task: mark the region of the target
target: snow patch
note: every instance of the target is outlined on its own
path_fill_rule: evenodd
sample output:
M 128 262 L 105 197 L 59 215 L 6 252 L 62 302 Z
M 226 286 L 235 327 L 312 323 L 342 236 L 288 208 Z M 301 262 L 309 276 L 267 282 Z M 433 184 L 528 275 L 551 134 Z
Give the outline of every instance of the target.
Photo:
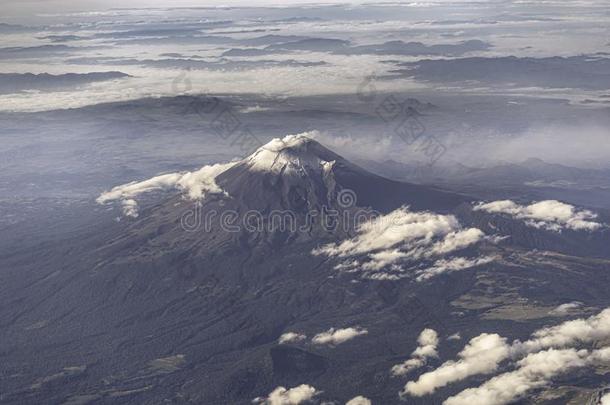
M 251 155 L 244 160 L 248 165 L 250 170 L 270 172 L 278 172 L 283 169 L 288 169 L 296 172 L 304 167 L 310 167 L 322 170 L 327 163 L 316 156 L 312 154 L 307 153 L 306 148 L 312 141 L 311 137 L 315 135 L 316 131 L 292 135 L 288 135 L 283 138 L 276 138 L 272 140 L 258 149 Z

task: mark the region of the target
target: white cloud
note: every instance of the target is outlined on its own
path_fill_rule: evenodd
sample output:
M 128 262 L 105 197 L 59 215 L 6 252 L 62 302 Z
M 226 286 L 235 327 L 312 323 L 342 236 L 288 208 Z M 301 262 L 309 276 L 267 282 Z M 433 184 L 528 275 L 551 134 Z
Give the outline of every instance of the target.
M 599 364 L 607 364 L 610 360 L 610 346 L 590 352 L 573 348 L 557 349 L 552 348 L 528 355 L 516 363 L 518 369 L 494 377 L 477 388 L 469 388 L 448 399 L 442 404 L 447 405 L 465 405 L 479 401 L 488 405 L 504 405 L 523 397 L 528 391 L 547 385 L 554 377 L 571 371 L 576 368 Z
M 371 400 L 365 397 L 361 396 L 357 396 L 347 401 L 345 405 L 372 405 L 372 404 Z
M 138 206 L 135 198 L 143 194 L 151 192 L 173 189 L 177 189 L 191 199 L 199 199 L 204 198 L 206 194 L 216 194 L 223 193 L 223 190 L 216 184 L 215 180 L 217 176 L 235 164 L 233 161 L 232 163 L 209 165 L 193 172 L 185 172 L 164 174 L 139 182 L 132 182 L 112 188 L 112 189 L 101 194 L 95 201 L 100 204 L 106 204 L 115 201 L 120 201 L 123 208 L 123 213 L 128 216 L 137 217 L 138 213 Z
M 472 339 L 457 356 L 461 359 L 454 361 L 448 361 L 442 364 L 439 368 L 421 375 L 417 381 L 410 381 L 405 386 L 401 396 L 407 395 L 420 396 L 426 395 L 432 393 L 437 389 L 445 386 L 456 381 L 462 380 L 470 376 L 480 374 L 487 374 L 496 371 L 500 362 L 508 357 L 510 353 L 510 346 L 506 343 L 506 339 L 496 334 L 486 334 L 484 333 Z
M 282 334 L 278 340 L 278 343 L 281 344 L 291 343 L 303 341 L 305 338 L 306 340 L 306 335 L 297 333 L 295 332 L 289 332 Z
M 267 398 L 257 398 L 252 402 L 267 405 L 297 405 L 312 400 L 315 396 L 320 394 L 322 392 L 307 384 L 303 384 L 296 387 L 288 389 L 282 386 L 277 387 L 269 394 Z
M 565 303 L 558 306 L 549 312 L 550 315 L 559 316 L 563 316 L 568 315 L 572 312 L 581 308 L 583 305 L 582 303 L 577 301 L 572 301 L 574 302 Z
M 465 248 L 482 240 L 485 235 L 479 228 L 469 228 L 468 229 L 450 233 L 445 236 L 445 238 L 435 243 L 431 248 L 431 254 L 441 255 Z
M 603 339 L 610 338 L 610 307 L 597 314 L 585 319 L 578 319 L 567 321 L 555 326 L 540 329 L 532 334 L 532 338 L 522 343 L 517 341 L 514 345 L 515 349 L 524 352 L 531 352 L 542 349 L 553 347 L 565 347 L 580 342 L 585 343 Z
M 390 373 L 394 377 L 406 375 L 406 374 L 423 366 L 426 364 L 426 359 L 419 357 L 413 357 L 400 364 L 395 365 L 391 368 Z
M 448 139 L 446 144 L 457 161 L 468 158 L 472 165 L 486 165 L 493 162 L 512 162 L 520 164 L 525 158 L 534 157 L 543 157 L 545 162 L 581 167 L 591 167 L 599 163 L 606 163 L 610 154 L 610 144 L 607 140 L 607 128 L 602 123 L 595 120 L 576 120 L 570 123 L 560 120 L 542 120 L 532 125 L 525 131 L 502 133 L 497 136 L 487 136 L 480 134 L 467 138 L 460 133 L 455 135 Z M 559 89 L 559 91 L 576 102 L 583 101 L 582 95 L 569 95 Z M 552 90 L 538 88 L 539 92 L 558 93 Z M 472 153 L 473 148 L 480 152 L 476 157 Z M 580 136 L 573 136 L 576 132 Z
M 267 63 L 242 69 L 191 69 L 185 77 L 181 71 L 174 68 L 148 67 L 136 62 L 132 65 L 122 65 L 122 58 L 131 59 L 131 55 L 125 55 L 126 49 L 115 49 L 116 53 L 111 51 L 104 56 L 117 58 L 117 65 L 104 65 L 105 69 L 120 70 L 131 75 L 128 79 L 88 85 L 72 91 L 15 93 L 0 95 L 0 111 L 41 111 L 68 108 L 76 108 L 101 103 L 134 100 L 149 97 L 208 94 L 256 94 L 268 96 L 301 96 L 346 94 L 351 96 L 362 81 L 374 71 L 382 73 L 390 69 L 390 65 L 383 63 L 384 56 L 374 55 L 332 55 L 322 52 L 303 52 L 298 55 L 289 55 L 292 60 L 306 62 L 327 62 L 323 65 L 285 66 Z M 37 63 L 16 63 L 12 66 L 33 73 L 84 73 L 99 69 L 98 64 L 72 66 L 62 62 L 54 66 Z M 376 86 L 380 92 L 400 89 L 408 91 L 425 86 L 407 78 L 398 78 L 391 81 L 377 81 Z M 186 88 L 175 89 L 171 84 L 182 75 L 194 84 Z M 215 45 L 216 50 L 210 47 L 198 51 L 198 55 L 209 55 L 211 62 L 221 50 Z M 190 53 L 188 46 L 176 45 L 172 52 L 181 49 Z M 79 55 L 88 56 L 95 51 L 83 52 Z M 273 60 L 280 62 L 283 57 L 277 56 Z M 149 48 L 153 55 L 159 50 Z M 255 62 L 250 57 L 248 62 Z
M 318 345 L 337 345 L 345 342 L 354 338 L 358 336 L 365 335 L 369 332 L 366 329 L 358 327 L 350 327 L 346 328 L 340 329 L 331 328 L 324 332 L 318 334 L 313 337 L 312 342 Z
M 410 212 L 405 206 L 386 215 L 382 215 L 362 225 L 359 230 L 359 235 L 354 238 L 346 240 L 338 244 L 327 244 L 317 251 L 330 256 L 344 257 L 373 252 L 378 250 L 391 248 L 399 244 L 415 241 L 422 242 L 430 241 L 433 237 L 447 234 L 458 228 L 459 224 L 456 218 L 450 215 L 442 215 L 424 212 Z
M 96 200 L 98 203 L 103 204 L 115 200 L 121 200 L 135 197 L 144 193 L 170 188 L 176 185 L 181 176 L 180 172 L 161 175 L 139 182 L 132 182 L 115 187 L 109 191 L 102 193 Z
M 526 205 L 521 205 L 509 200 L 502 200 L 486 203 L 478 203 L 473 209 L 496 214 L 506 214 L 518 219 L 524 220 L 530 226 L 559 232 L 564 229 L 594 231 L 602 227 L 601 223 L 593 221 L 598 215 L 588 210 L 580 210 L 569 204 L 554 200 L 546 200 Z
M 610 393 L 606 394 L 600 399 L 600 405 L 610 405 Z
M 194 199 L 198 199 L 203 198 L 205 193 L 214 193 L 219 194 L 224 192 L 216 183 L 215 180 L 218 175 L 235 165 L 233 161 L 231 163 L 217 164 L 203 167 L 195 172 L 187 172 L 178 180 L 177 185 L 180 190 L 187 193 L 189 198 Z
M 438 355 L 436 350 L 439 342 L 439 340 L 437 332 L 429 328 L 425 328 L 421 333 L 418 338 L 418 342 L 419 344 L 418 348 L 414 351 L 413 355 L 420 357 L 437 357 Z
M 573 347 L 577 344 L 586 344 L 597 341 L 604 341 L 610 338 L 610 307 L 596 315 L 583 319 L 570 320 L 555 326 L 542 328 L 534 332 L 529 339 L 524 342 L 516 340 L 508 346 L 506 339 L 496 334 L 482 334 L 472 339 L 458 355 L 459 360 L 445 362 L 438 368 L 422 375 L 418 380 L 407 383 L 401 395 L 421 396 L 433 393 L 438 388 L 474 375 L 491 373 L 497 370 L 503 360 L 524 358 L 516 363 L 522 368 L 491 380 L 479 394 L 493 395 L 499 402 L 484 402 L 491 404 L 503 404 L 504 398 L 515 398 L 520 395 L 519 388 L 526 391 L 539 384 L 543 384 L 554 375 L 552 369 L 546 370 L 544 362 L 548 360 L 548 367 L 552 367 L 554 358 L 559 362 L 565 358 L 555 353 L 567 353 L 571 350 L 586 360 L 587 364 L 610 363 L 610 347 L 605 347 L 589 354 L 585 351 L 578 351 Z M 472 399 L 471 391 L 466 390 L 464 395 L 460 394 L 449 403 L 454 405 L 467 403 L 467 399 Z M 571 367 L 567 364 L 556 369 L 559 373 L 562 367 Z M 534 364 L 538 360 L 543 362 L 538 365 Z M 502 383 L 496 383 L 498 378 Z M 500 392 L 502 386 L 504 391 Z M 515 390 L 510 389 L 515 386 Z
M 404 375 L 415 369 L 425 365 L 428 358 L 431 357 L 438 357 L 437 348 L 439 341 L 437 332 L 432 329 L 426 328 L 420 334 L 418 338 L 418 346 L 414 351 L 411 358 L 400 364 L 393 366 L 391 370 L 391 375 L 396 376 Z
M 484 256 L 473 259 L 470 259 L 462 257 L 456 257 L 449 259 L 442 259 L 437 261 L 429 268 L 418 271 L 418 275 L 415 281 L 421 282 L 444 273 L 454 272 L 478 266 L 492 262 L 496 258 L 493 256 Z
M 550 349 L 529 355 L 517 362 L 518 368 L 514 371 L 502 374 L 491 379 L 479 387 L 467 389 L 444 401 L 443 405 L 469 405 L 475 403 L 483 403 L 487 405 L 500 405 L 507 404 L 522 396 L 530 390 L 547 385 L 550 379 L 562 373 L 566 373 L 574 368 L 587 366 L 587 351 L 570 348 L 560 350 Z
M 380 270 L 401 260 L 409 257 L 409 253 L 401 251 L 397 249 L 387 249 L 389 250 L 384 250 L 374 253 L 369 254 L 370 261 L 362 263 L 361 267 L 366 270 Z M 351 265 L 360 265 L 360 263 L 356 262 Z
M 364 278 L 379 279 L 396 279 L 405 277 L 422 264 L 423 260 L 431 260 L 441 258 L 485 240 L 494 241 L 477 228 L 462 229 L 458 221 L 454 216 L 425 212 L 412 212 L 406 207 L 402 207 L 385 215 L 381 215 L 361 225 L 356 236 L 338 243 L 331 243 L 312 250 L 313 254 L 347 259 L 336 266 L 336 270 L 349 271 L 362 271 Z M 471 265 L 478 265 L 489 262 L 488 258 L 463 259 L 443 260 L 434 263 L 431 269 L 421 276 L 420 281 L 444 272 L 461 270 Z M 353 259 L 354 255 L 362 258 Z
M 589 363 L 596 365 L 599 364 L 606 364 L 610 363 L 610 346 L 607 346 L 592 352 L 588 359 Z
M 448 337 L 447 336 L 447 340 L 461 340 L 461 336 L 459 332 L 453 334 Z

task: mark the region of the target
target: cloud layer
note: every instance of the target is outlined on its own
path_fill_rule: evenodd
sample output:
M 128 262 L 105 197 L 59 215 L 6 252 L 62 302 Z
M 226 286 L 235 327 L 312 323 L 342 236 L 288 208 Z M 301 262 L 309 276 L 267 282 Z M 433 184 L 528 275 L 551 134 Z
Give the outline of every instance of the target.
M 372 404 L 371 400 L 365 397 L 361 396 L 357 396 L 347 401 L 345 405 L 372 405 Z
M 485 240 L 490 240 L 480 229 L 474 228 L 463 229 L 457 219 L 452 215 L 444 215 L 427 212 L 412 212 L 405 206 L 385 215 L 381 215 L 360 226 L 357 236 L 338 243 L 331 243 L 315 249 L 312 253 L 316 255 L 322 255 L 344 259 L 335 269 L 350 272 L 361 272 L 364 278 L 393 280 L 417 274 L 416 281 L 423 281 L 446 272 L 456 271 L 490 262 L 494 258 L 488 257 L 480 257 L 472 259 L 461 257 L 446 257 Z
M 549 312 L 550 315 L 559 316 L 565 316 L 571 314 L 572 312 L 577 311 L 583 306 L 583 303 L 578 301 L 572 301 L 574 302 L 570 302 L 562 304 L 558 306 Z
M 480 203 L 474 206 L 474 210 L 483 211 L 494 214 L 504 214 L 519 219 L 523 220 L 530 226 L 558 232 L 564 229 L 576 230 L 593 231 L 602 227 L 601 223 L 594 221 L 598 215 L 588 210 L 580 210 L 569 204 L 554 200 L 547 200 L 534 203 L 527 205 L 521 205 L 509 200 L 501 200 L 487 203 Z
M 426 328 L 421 333 L 418 338 L 418 346 L 412 354 L 411 358 L 400 364 L 393 366 L 390 373 L 394 376 L 399 376 L 404 375 L 426 364 L 428 358 L 433 357 L 438 357 L 437 348 L 439 341 L 437 332 L 432 329 Z
M 122 185 L 117 186 L 101 194 L 95 201 L 100 204 L 105 204 L 117 201 L 121 203 L 124 215 L 132 217 L 138 217 L 138 205 L 135 198 L 143 194 L 158 191 L 176 189 L 190 199 L 194 200 L 204 198 L 206 194 L 220 194 L 225 192 L 216 184 L 215 180 L 217 176 L 235 164 L 236 163 L 228 163 L 205 166 L 198 170 L 193 172 L 186 172 L 163 174 L 144 181 L 136 182 L 132 182 Z
M 368 334 L 368 331 L 365 329 L 357 326 L 355 327 L 341 328 L 339 329 L 331 328 L 324 332 L 320 333 L 316 335 L 312 338 L 312 343 L 318 345 L 328 345 L 335 346 L 342 343 L 360 336 Z
M 277 387 L 269 394 L 267 398 L 257 398 L 253 400 L 254 403 L 268 405 L 298 405 L 311 400 L 317 395 L 322 393 L 312 386 L 305 384 L 303 384 L 296 387 L 288 389 L 282 386 Z
M 610 339 L 610 307 L 593 316 L 567 321 L 555 326 L 547 327 L 535 331 L 528 340 L 523 342 L 516 340 L 511 344 L 497 334 L 484 333 L 471 339 L 458 356 L 458 360 L 451 360 L 444 363 L 435 370 L 422 374 L 418 379 L 407 383 L 400 395 L 418 397 L 431 394 L 439 388 L 475 375 L 495 373 L 504 361 L 508 361 L 513 370 L 492 378 L 479 387 L 467 389 L 447 399 L 444 405 L 461 405 L 475 402 L 483 398 L 485 404 L 496 405 L 507 404 L 521 397 L 530 390 L 541 387 L 549 383 L 553 377 L 576 368 L 600 364 L 608 364 L 610 360 L 610 346 L 591 351 L 576 346 Z
M 278 340 L 278 343 L 281 344 L 294 343 L 302 341 L 306 339 L 306 335 L 297 333 L 295 332 L 287 332 L 283 334 L 282 334 Z
M 403 396 L 410 395 L 418 397 L 433 393 L 437 389 L 470 376 L 480 374 L 487 374 L 496 371 L 500 362 L 509 356 L 510 348 L 505 339 L 497 334 L 488 334 L 484 333 L 470 340 L 470 341 L 458 355 L 459 360 L 455 361 L 447 361 L 435 370 L 421 375 L 417 381 L 411 381 L 406 384 L 401 395 Z
M 562 373 L 567 373 L 573 369 L 586 366 L 589 354 L 586 350 L 566 349 L 560 350 L 550 349 L 541 352 L 530 354 L 516 363 L 518 367 L 515 371 L 502 374 L 493 378 L 476 388 L 467 389 L 445 400 L 443 405 L 463 405 L 475 403 L 483 403 L 487 405 L 500 405 L 507 404 L 522 396 L 530 390 L 546 385 L 550 379 Z
M 52 2 L 37 1 L 3 2 L 3 9 L 16 10 L 26 21 L 14 21 L 10 11 L 4 13 L 12 24 L 0 23 L 0 31 L 6 38 L 6 47 L 0 50 L 6 72 L 23 72 L 64 74 L 74 69 L 73 60 L 80 60 L 82 69 L 74 73 L 85 73 L 97 64 L 123 65 L 134 78 L 128 85 L 107 86 L 95 97 L 75 91 L 62 99 L 31 94 L 26 98 L 10 97 L 4 105 L 22 109 L 48 109 L 122 99 L 129 93 L 132 97 L 171 94 L 167 85 L 183 69 L 201 70 L 201 75 L 192 74 L 192 80 L 204 83 L 218 93 L 240 92 L 244 94 L 260 93 L 333 94 L 350 92 L 372 71 L 386 77 L 389 90 L 414 88 L 412 77 L 420 80 L 419 87 L 427 86 L 427 79 L 453 84 L 458 80 L 469 90 L 473 78 L 495 89 L 494 84 L 518 82 L 521 86 L 598 87 L 608 83 L 608 59 L 594 53 L 605 49 L 608 18 L 596 8 L 578 4 L 547 9 L 549 15 L 541 18 L 530 2 L 513 2 L 510 12 L 498 15 L 480 2 L 460 2 L 460 19 L 446 17 L 454 13 L 454 1 L 363 4 L 357 6 L 328 4 L 315 7 L 283 3 L 280 7 L 258 8 L 261 3 L 231 4 L 236 7 L 175 7 L 177 2 L 137 2 L 142 6 L 118 11 L 104 8 L 121 3 L 108 0 L 102 2 L 57 0 Z M 572 14 L 579 14 L 567 23 L 562 13 Z M 560 75 L 546 75 L 548 70 L 559 71 Z M 558 54 L 580 55 L 557 59 Z M 53 58 L 53 64 L 41 63 Z M 508 34 L 499 36 L 498 29 Z M 180 1 L 180 5 L 196 3 Z M 134 58 L 134 46 L 139 50 Z M 311 69 L 316 64 L 323 69 Z

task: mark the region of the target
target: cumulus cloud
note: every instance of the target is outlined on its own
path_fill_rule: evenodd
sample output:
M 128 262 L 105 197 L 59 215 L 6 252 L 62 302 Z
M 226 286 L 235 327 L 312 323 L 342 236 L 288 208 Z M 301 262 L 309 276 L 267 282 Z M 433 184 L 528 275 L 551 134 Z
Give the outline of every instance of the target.
M 479 265 L 489 261 L 483 258 L 444 260 L 440 259 L 484 240 L 493 240 L 476 228 L 462 229 L 458 220 L 452 215 L 444 215 L 428 212 L 412 212 L 406 207 L 402 207 L 385 215 L 381 215 L 361 225 L 356 236 L 338 243 L 330 243 L 313 250 L 313 254 L 346 259 L 334 268 L 344 271 L 361 271 L 365 278 L 378 279 L 395 279 L 405 277 L 414 272 L 427 260 L 433 264 L 429 271 L 419 271 L 424 274 L 418 281 L 422 281 L 444 272 L 461 270 L 471 265 Z M 434 259 L 441 260 L 435 263 Z
M 420 334 L 418 338 L 418 346 L 412 354 L 411 358 L 400 364 L 393 366 L 390 373 L 394 376 L 399 376 L 404 375 L 415 369 L 425 365 L 429 357 L 438 357 L 437 349 L 439 341 L 437 332 L 432 329 L 426 328 Z
M 448 337 L 447 336 L 447 340 L 461 340 L 461 336 L 459 332 L 453 334 Z
M 312 386 L 305 384 L 303 384 L 296 387 L 288 389 L 282 386 L 277 387 L 269 394 L 267 398 L 257 398 L 253 400 L 254 403 L 268 405 L 298 405 L 306 402 L 312 400 L 315 396 L 320 394 L 322 392 L 317 390 Z
M 446 235 L 455 230 L 460 225 L 454 216 L 436 214 L 425 212 L 411 212 L 404 206 L 386 215 L 382 215 L 362 225 L 359 230 L 359 235 L 354 238 L 346 240 L 338 244 L 329 244 L 319 249 L 319 252 L 332 256 L 344 257 L 368 253 L 378 250 L 390 248 L 400 244 L 412 241 L 430 241 L 434 236 Z
M 436 351 L 439 341 L 437 332 L 429 328 L 425 328 L 421 333 L 418 339 L 419 346 L 413 353 L 414 356 L 423 357 L 438 357 L 437 349 Z
M 282 334 L 278 340 L 278 344 L 294 343 L 302 341 L 306 339 L 306 335 L 297 333 L 295 332 L 289 332 Z
M 610 393 L 606 394 L 602 397 L 601 397 L 600 401 L 600 405 L 610 405 Z
M 441 255 L 465 248 L 480 241 L 484 236 L 484 232 L 477 228 L 468 228 L 468 229 L 455 232 L 451 232 L 446 235 L 445 238 L 435 243 L 431 248 L 430 253 L 432 254 Z
M 510 403 L 523 397 L 528 391 L 545 386 L 556 376 L 569 372 L 576 368 L 599 364 L 607 364 L 610 360 L 610 346 L 590 352 L 584 349 L 578 350 L 574 348 L 562 349 L 549 349 L 528 355 L 516 363 L 518 368 L 514 371 L 505 373 L 493 378 L 476 388 L 467 389 L 454 396 L 447 399 L 443 405 L 463 405 L 472 403 L 476 400 L 491 405 L 502 405 Z
M 95 201 L 100 204 L 106 204 L 115 201 L 119 201 L 122 206 L 124 215 L 132 217 L 138 217 L 138 205 L 135 198 L 143 194 L 158 191 L 173 189 L 177 189 L 190 199 L 199 199 L 204 198 L 206 194 L 219 194 L 224 192 L 216 183 L 215 180 L 217 176 L 235 164 L 234 163 L 207 165 L 196 171 L 190 172 L 170 173 L 161 175 L 139 182 L 132 182 L 122 185 L 117 186 L 101 194 Z
M 390 371 L 392 376 L 400 376 L 405 375 L 414 370 L 423 366 L 426 362 L 426 358 L 417 357 L 413 357 L 400 364 L 394 365 Z
M 365 335 L 369 332 L 366 329 L 358 327 L 350 327 L 346 328 L 340 329 L 331 328 L 324 332 L 318 334 L 313 337 L 312 343 L 319 345 L 329 345 L 334 346 L 345 342 L 359 336 Z
M 406 384 L 401 394 L 403 396 L 407 395 L 418 396 L 418 397 L 432 393 L 437 389 L 445 386 L 456 381 L 462 380 L 470 376 L 480 374 L 487 374 L 496 371 L 500 362 L 508 357 L 510 353 L 510 348 L 505 339 L 497 334 L 490 334 L 484 333 L 472 339 L 458 355 L 459 360 L 455 361 L 448 361 L 442 364 L 439 368 L 421 375 L 417 381 L 411 381 Z
M 572 301 L 574 302 L 565 303 L 558 306 L 549 312 L 550 315 L 559 316 L 563 316 L 568 315 L 574 311 L 575 311 L 579 309 L 584 305 L 580 302 L 578 301 Z
M 365 397 L 361 396 L 357 396 L 347 401 L 345 405 L 370 405 L 372 404 L 371 400 Z
M 509 200 L 501 200 L 487 203 L 479 203 L 475 205 L 474 210 L 497 214 L 506 214 L 515 218 L 523 220 L 530 226 L 558 232 L 564 229 L 592 231 L 602 228 L 602 224 L 594 221 L 598 216 L 590 210 L 580 210 L 569 204 L 554 200 L 546 200 L 526 205 L 521 205 Z
M 610 361 L 610 346 L 607 346 L 592 352 L 588 359 L 589 363 L 596 365 L 598 364 L 602 365 L 603 364 L 608 364 Z
M 442 259 L 435 262 L 433 266 L 417 272 L 418 274 L 415 281 L 421 282 L 444 273 L 454 272 L 478 266 L 492 262 L 496 258 L 493 256 L 484 256 L 473 259 L 470 259 L 462 257 L 456 257 L 449 259 Z
M 585 319 L 578 319 L 567 321 L 555 326 L 543 328 L 533 333 L 532 338 L 522 343 L 517 341 L 514 345 L 516 350 L 527 352 L 531 352 L 545 348 L 556 347 L 564 347 L 578 343 L 586 343 L 610 337 L 610 307 L 597 314 Z
M 478 374 L 487 374 L 495 372 L 504 360 L 515 360 L 517 369 L 493 378 L 479 388 L 467 390 L 447 400 L 446 404 L 454 405 L 465 404 L 475 398 L 486 398 L 485 404 L 505 404 L 519 397 L 529 390 L 545 384 L 555 375 L 574 366 L 606 364 L 610 361 L 610 346 L 589 353 L 585 350 L 577 350 L 576 345 L 602 341 L 610 338 L 610 307 L 588 318 L 567 321 L 555 326 L 545 327 L 532 333 L 530 339 L 523 342 L 516 340 L 511 344 L 506 344 L 506 339 L 496 334 L 484 333 L 472 339 L 458 355 L 459 360 L 446 362 L 436 369 L 420 376 L 418 380 L 407 383 L 401 395 L 421 396 L 433 393 L 436 389 Z
M 443 405 L 463 405 L 475 403 L 483 403 L 487 405 L 500 405 L 507 404 L 522 396 L 532 389 L 541 387 L 547 384 L 551 378 L 575 368 L 587 366 L 588 350 L 578 350 L 571 348 L 559 350 L 550 349 L 529 355 L 517 362 L 518 368 L 514 371 L 502 374 L 493 378 L 476 388 L 467 389 L 445 400 Z

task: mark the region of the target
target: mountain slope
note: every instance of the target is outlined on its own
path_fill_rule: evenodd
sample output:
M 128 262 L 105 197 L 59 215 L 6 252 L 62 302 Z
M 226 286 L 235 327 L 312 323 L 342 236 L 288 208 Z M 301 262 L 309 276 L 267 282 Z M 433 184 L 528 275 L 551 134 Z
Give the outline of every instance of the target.
M 30 247 L 15 248 L 5 254 L 0 295 L 0 364 L 1 402 L 11 404 L 65 403 L 161 403 L 250 404 L 254 398 L 268 395 L 275 387 L 308 384 L 323 392 L 316 400 L 343 402 L 362 394 L 377 403 L 395 404 L 407 378 L 391 377 L 390 368 L 406 359 L 415 348 L 417 337 L 424 327 L 436 330 L 442 338 L 438 359 L 430 359 L 430 368 L 457 354 L 464 342 L 445 339 L 459 331 L 464 341 L 482 332 L 496 331 L 512 338 L 525 338 L 533 329 L 555 321 L 548 311 L 568 299 L 581 301 L 591 308 L 607 307 L 610 262 L 553 253 L 538 254 L 519 244 L 496 243 L 475 232 L 479 242 L 459 245 L 457 235 L 473 235 L 467 221 L 483 224 L 494 217 L 470 212 L 468 198 L 431 188 L 390 181 L 368 173 L 308 138 L 291 137 L 269 143 L 244 160 L 195 172 L 164 175 L 161 179 L 123 185 L 108 192 L 123 203 L 163 183 L 181 191 L 140 210 L 138 217 L 117 222 L 102 221 L 63 240 Z M 379 280 L 337 267 L 349 258 L 312 253 L 317 250 L 345 249 L 365 266 L 370 252 L 360 247 L 387 246 L 415 254 L 417 248 L 439 249 L 441 259 L 457 252 L 464 257 L 495 256 L 496 260 L 462 271 L 449 271 L 420 282 L 411 277 Z M 243 219 L 249 211 L 268 225 L 275 210 L 290 213 L 298 227 L 248 227 L 218 220 L 228 211 Z M 354 223 L 345 224 L 345 214 L 398 219 L 396 240 L 385 239 L 395 233 L 393 228 L 357 228 Z M 314 337 L 332 330 L 355 331 L 351 339 L 335 344 L 316 343 Z M 410 398 L 408 404 L 436 403 L 465 387 L 459 383 L 424 398 Z M 335 209 L 339 214 L 336 224 L 308 221 L 308 213 Z M 307 338 L 280 345 L 277 340 L 288 331 Z M 437 259 L 424 256 L 405 271 L 420 272 L 419 266 Z M 589 385 L 597 384 L 602 377 L 587 375 Z M 399 229 L 422 235 L 413 241 Z M 206 223 L 205 214 L 217 213 Z

